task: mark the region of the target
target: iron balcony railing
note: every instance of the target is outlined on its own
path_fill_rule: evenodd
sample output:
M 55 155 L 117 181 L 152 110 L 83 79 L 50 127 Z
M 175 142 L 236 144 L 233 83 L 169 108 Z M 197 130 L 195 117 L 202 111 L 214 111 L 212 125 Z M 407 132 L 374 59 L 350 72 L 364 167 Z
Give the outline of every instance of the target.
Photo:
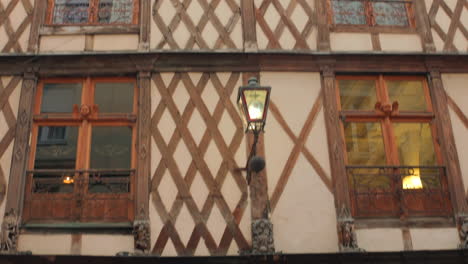
M 352 202 L 353 215 L 357 217 L 396 217 L 419 216 L 449 216 L 452 212 L 452 207 L 450 201 L 450 194 L 447 184 L 446 171 L 445 167 L 439 166 L 347 166 L 346 169 L 350 187 L 350 195 Z

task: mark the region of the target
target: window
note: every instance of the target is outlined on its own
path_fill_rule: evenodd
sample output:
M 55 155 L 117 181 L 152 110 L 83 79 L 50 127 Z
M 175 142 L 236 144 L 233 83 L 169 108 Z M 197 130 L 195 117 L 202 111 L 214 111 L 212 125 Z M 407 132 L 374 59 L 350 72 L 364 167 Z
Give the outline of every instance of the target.
M 424 77 L 380 76 L 338 76 L 336 83 L 342 130 L 346 149 L 346 162 L 353 213 L 356 217 L 403 216 L 443 216 L 451 213 L 451 208 L 445 171 L 436 138 L 436 131 L 433 121 L 435 117 L 432 108 L 428 87 Z
M 49 0 L 47 23 L 53 25 L 119 25 L 138 24 L 138 0 Z
M 88 78 L 84 79 L 50 79 L 42 80 L 38 87 L 34 112 L 30 161 L 26 186 L 24 213 L 24 222 L 41 222 L 49 220 L 68 222 L 128 222 L 133 220 L 134 201 L 136 116 L 137 110 L 136 81 L 130 78 Z
M 357 25 L 380 26 L 414 27 L 414 23 L 412 7 L 412 2 L 409 0 L 329 0 L 330 14 L 330 23 L 338 25 Z

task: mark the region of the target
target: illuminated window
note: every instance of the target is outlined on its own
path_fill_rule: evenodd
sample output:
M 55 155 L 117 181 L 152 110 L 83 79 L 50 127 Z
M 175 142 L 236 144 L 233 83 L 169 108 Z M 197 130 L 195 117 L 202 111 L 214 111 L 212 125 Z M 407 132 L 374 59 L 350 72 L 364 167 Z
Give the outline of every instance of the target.
M 136 24 L 138 23 L 138 0 L 57 0 L 53 1 L 49 1 L 47 24 L 62 25 L 103 25 Z
M 436 140 L 436 132 L 433 123 L 435 116 L 432 109 L 429 90 L 425 79 L 421 77 L 381 76 L 338 76 L 336 82 L 343 135 L 346 148 L 346 162 L 354 215 L 359 217 L 388 216 L 399 216 L 403 214 L 413 216 L 447 215 L 451 210 L 448 194 L 445 172 Z
M 128 222 L 133 220 L 133 203 L 135 162 L 134 157 L 136 114 L 137 109 L 135 80 L 130 78 L 86 78 L 84 79 L 45 79 L 39 83 L 34 112 L 30 160 L 26 188 L 25 204 L 23 213 L 25 222 L 38 222 L 51 220 L 69 222 Z

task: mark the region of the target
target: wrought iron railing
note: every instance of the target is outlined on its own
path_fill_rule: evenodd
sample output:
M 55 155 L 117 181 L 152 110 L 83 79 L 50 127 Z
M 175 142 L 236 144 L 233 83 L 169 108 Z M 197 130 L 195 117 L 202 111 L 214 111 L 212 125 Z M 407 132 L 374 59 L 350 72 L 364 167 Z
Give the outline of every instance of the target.
M 126 193 L 130 192 L 130 187 L 135 171 L 134 169 L 100 169 L 78 170 L 56 169 L 37 169 L 27 171 L 28 175 L 32 175 L 32 184 L 31 188 L 33 193 L 73 193 L 75 189 L 75 184 L 78 185 L 79 192 L 85 190 L 89 193 Z
M 384 217 L 393 216 L 397 217 L 408 216 L 446 216 L 451 214 L 452 210 L 446 176 L 445 167 L 439 166 L 346 166 L 349 181 L 353 212 L 356 217 Z

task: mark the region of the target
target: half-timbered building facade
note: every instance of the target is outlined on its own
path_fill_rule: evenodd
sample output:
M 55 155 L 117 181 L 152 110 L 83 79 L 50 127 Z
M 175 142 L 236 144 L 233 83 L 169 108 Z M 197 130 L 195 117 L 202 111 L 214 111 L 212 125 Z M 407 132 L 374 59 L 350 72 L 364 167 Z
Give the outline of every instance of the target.
M 166 256 L 213 256 L 290 253 L 327 253 L 373 251 L 447 250 L 468 247 L 468 0 L 0 0 L 0 212 L 2 225 L 1 250 L 7 253 L 31 251 L 33 255 L 115 255 L 120 252 Z M 255 76 L 261 85 L 272 87 L 267 123 L 257 146 L 258 153 L 266 159 L 266 168 L 247 182 L 244 168 L 252 145 L 252 135 L 246 133 L 236 103 L 237 89 Z

